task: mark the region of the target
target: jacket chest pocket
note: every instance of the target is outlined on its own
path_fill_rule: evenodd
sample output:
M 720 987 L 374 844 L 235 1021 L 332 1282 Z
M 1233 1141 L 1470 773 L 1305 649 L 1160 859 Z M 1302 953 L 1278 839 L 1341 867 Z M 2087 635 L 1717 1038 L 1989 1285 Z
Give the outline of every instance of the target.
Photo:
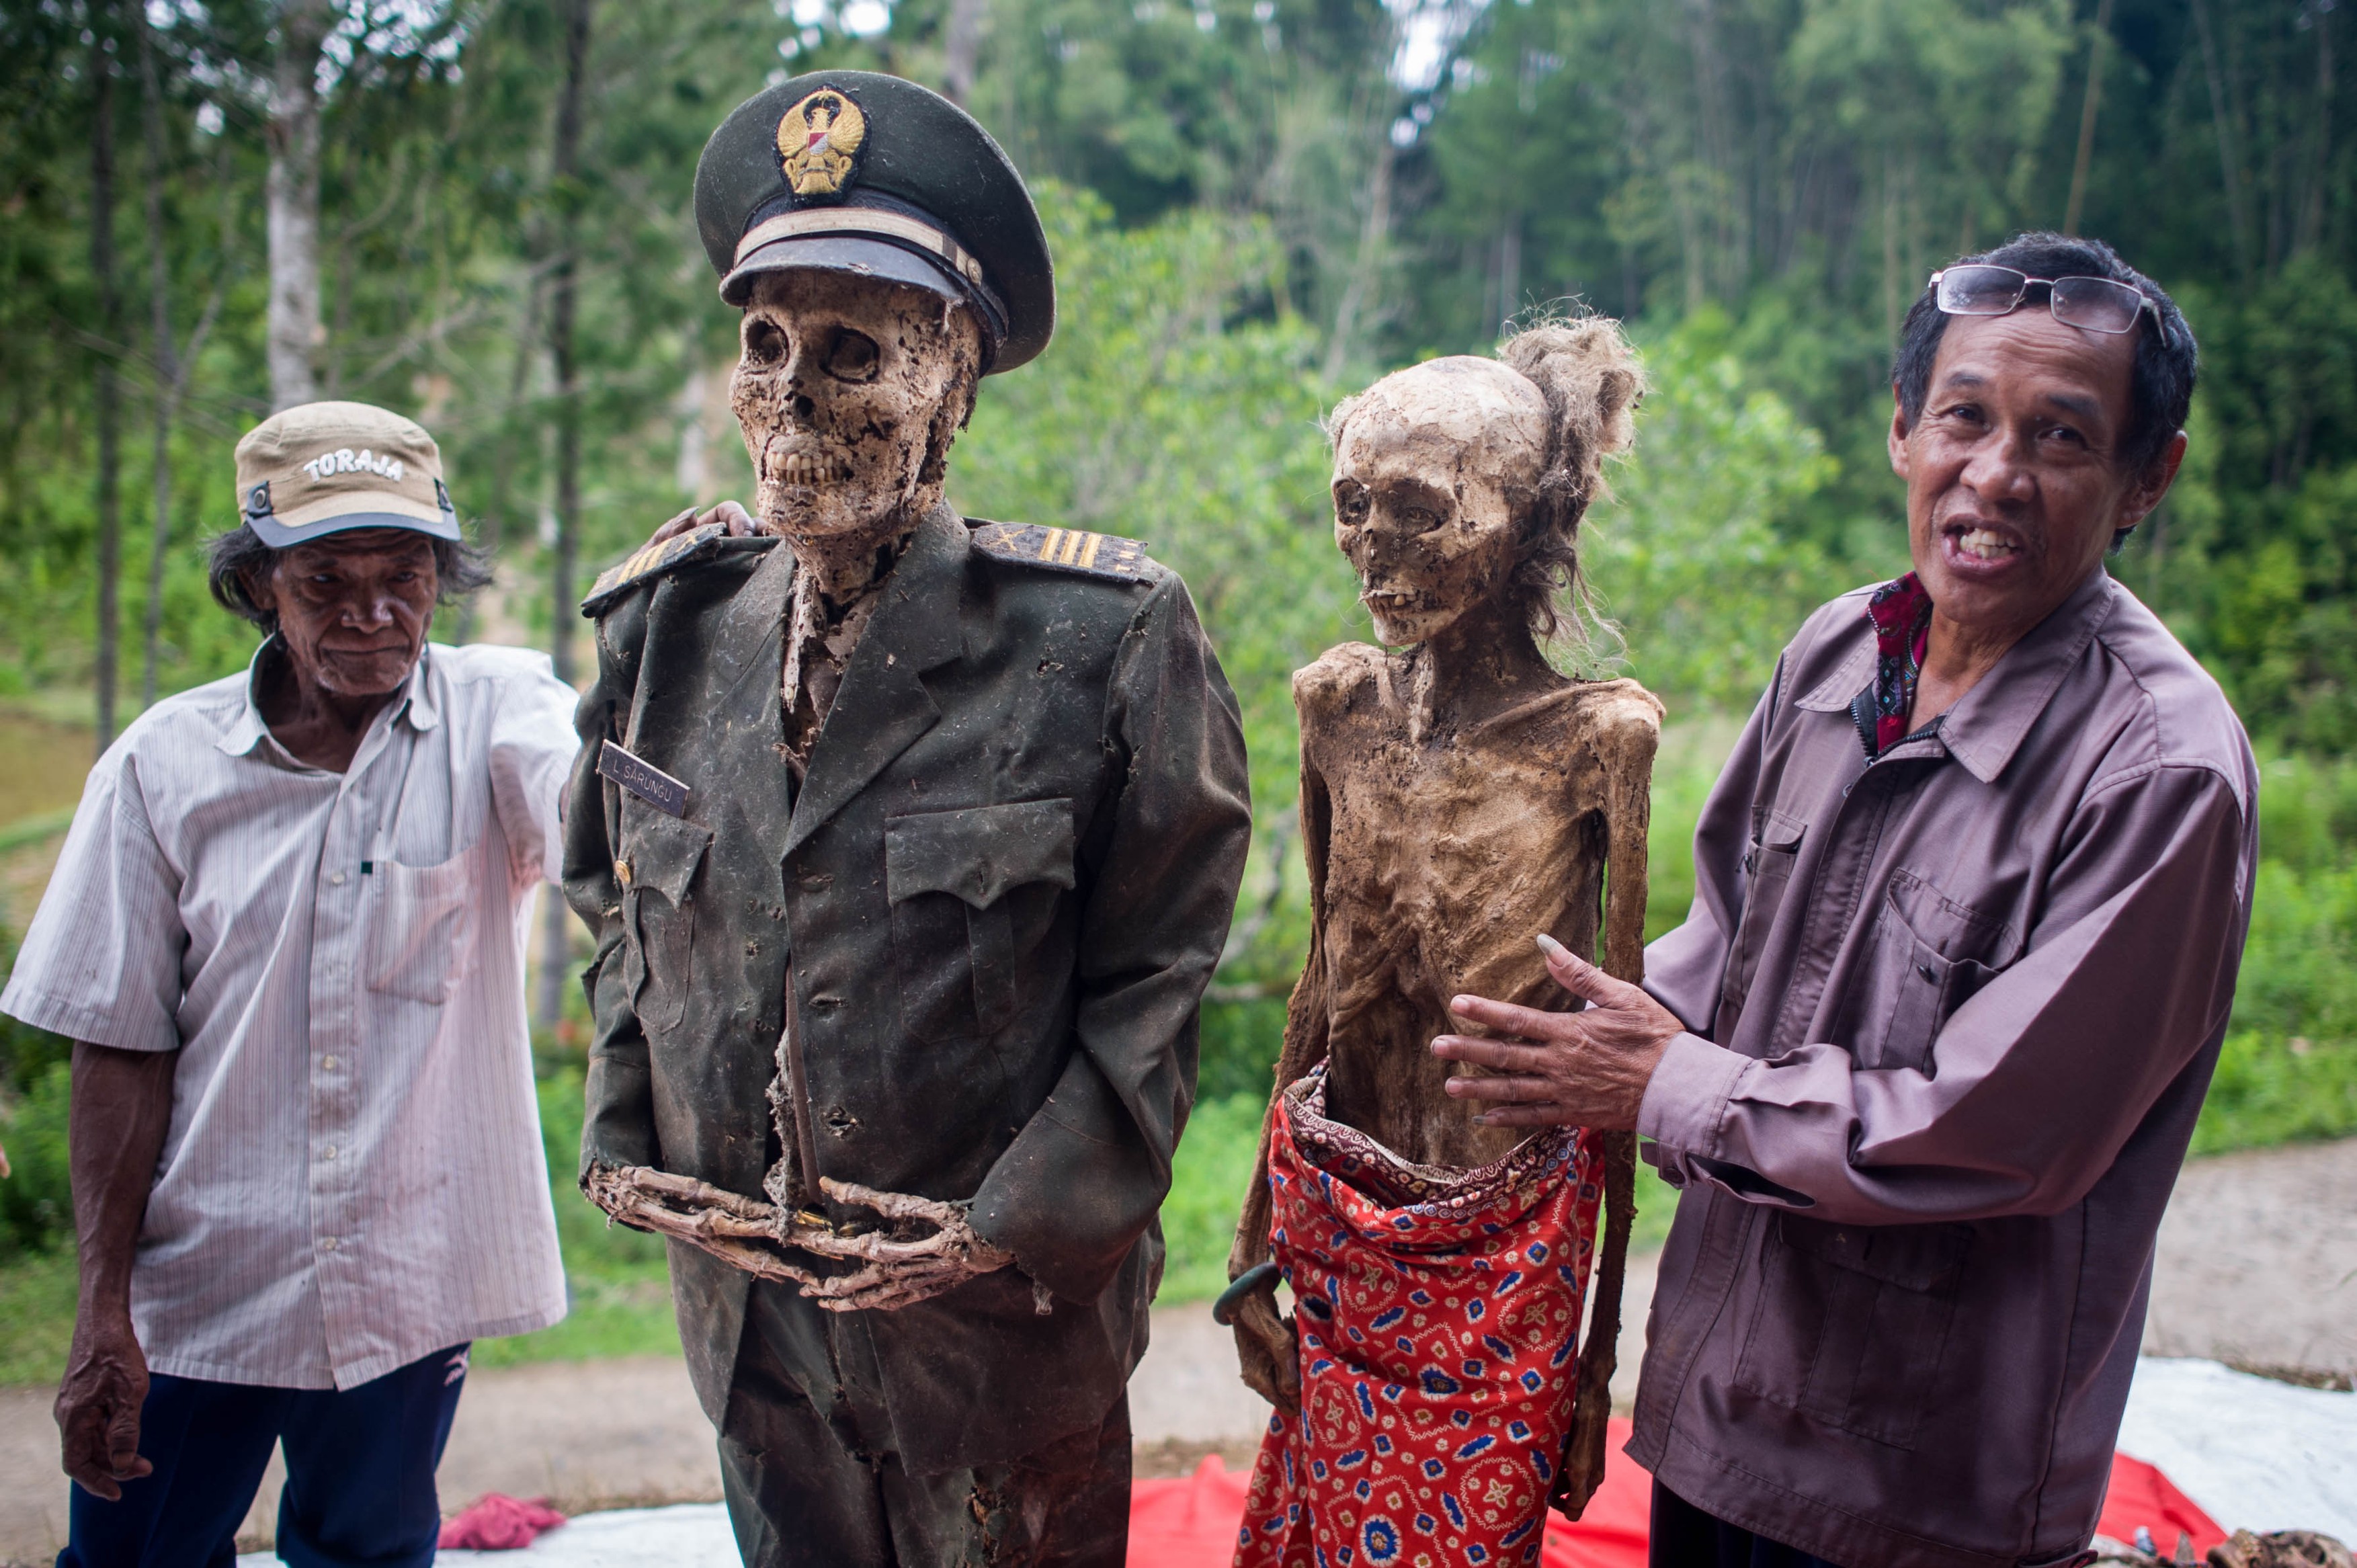
M 1745 857 L 1746 891 L 1735 940 L 1730 946 L 1713 1037 L 1722 1043 L 1730 1039 L 1754 980 L 1760 957 L 1787 891 L 1805 832 L 1805 823 L 1781 811 L 1757 808 L 1751 844 Z
M 1934 1042 L 1946 1019 L 1997 972 L 1986 961 L 2003 957 L 2010 930 L 2004 921 L 1948 898 L 1921 876 L 1901 868 L 1893 875 L 1860 969 L 1849 985 L 1833 1035 L 1846 1044 L 1858 1069 L 1937 1073 Z
M 634 1012 L 644 1028 L 661 1033 L 676 1027 L 683 1017 L 690 988 L 695 908 L 692 885 L 712 841 L 712 830 L 629 802 L 625 804 L 621 832 L 625 927 L 624 979 Z
M 463 851 L 436 865 L 418 866 L 388 860 L 373 863 L 366 875 L 373 898 L 366 937 L 366 983 L 371 991 L 437 1005 L 445 1004 L 474 964 L 476 884 L 473 853 Z
M 1813 1420 L 1904 1451 L 1913 1447 L 1921 1411 L 1931 1404 L 1974 1235 L 1964 1224 L 1880 1227 L 1835 1225 L 1780 1209 L 1767 1224 L 1760 1293 L 1736 1370 L 1737 1386 Z
M 891 909 L 903 1027 L 912 1039 L 927 1042 L 994 1033 L 1013 1019 L 1020 1002 L 1013 906 L 1039 884 L 1070 891 L 1075 885 L 1073 814 L 1070 799 L 1057 799 L 899 816 L 885 823 L 887 892 Z

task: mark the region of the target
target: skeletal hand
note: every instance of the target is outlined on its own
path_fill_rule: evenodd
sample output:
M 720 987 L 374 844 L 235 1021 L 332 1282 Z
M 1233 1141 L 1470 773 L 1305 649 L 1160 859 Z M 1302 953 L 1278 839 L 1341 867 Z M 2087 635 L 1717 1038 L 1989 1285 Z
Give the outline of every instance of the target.
M 683 510 L 662 524 L 648 540 L 649 545 L 662 543 L 704 526 L 717 523 L 725 526 L 730 537 L 759 535 L 767 532 L 738 502 L 731 500 L 723 500 L 702 511 L 692 506 Z
M 936 1296 L 970 1279 L 1010 1265 L 1014 1257 L 986 1242 L 972 1229 L 963 1204 L 882 1191 L 823 1177 L 820 1187 L 831 1198 L 871 1209 L 891 1224 L 891 1230 L 845 1232 L 814 1211 L 787 1209 L 685 1177 L 642 1166 L 617 1167 L 594 1167 L 584 1187 L 591 1200 L 619 1222 L 685 1241 L 756 1277 L 791 1282 L 825 1310 L 896 1310 Z M 778 1255 L 780 1246 L 821 1258 L 857 1262 L 859 1266 L 843 1273 L 823 1274 Z M 932 1233 L 903 1240 L 892 1234 L 912 1223 L 932 1226 Z

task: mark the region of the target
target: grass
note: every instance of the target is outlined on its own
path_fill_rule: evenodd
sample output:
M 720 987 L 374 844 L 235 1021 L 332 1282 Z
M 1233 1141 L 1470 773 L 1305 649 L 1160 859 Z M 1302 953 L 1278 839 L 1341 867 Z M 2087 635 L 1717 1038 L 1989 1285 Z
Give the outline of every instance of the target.
M 605 1217 L 581 1196 L 575 1182 L 583 1106 L 580 1069 L 567 1065 L 544 1078 L 539 1088 L 540 1112 L 569 1301 L 567 1317 L 554 1326 L 533 1333 L 479 1343 L 475 1364 L 490 1367 L 542 1361 L 571 1361 L 638 1355 L 677 1355 L 681 1348 L 671 1302 L 664 1245 L 652 1236 L 606 1223 Z

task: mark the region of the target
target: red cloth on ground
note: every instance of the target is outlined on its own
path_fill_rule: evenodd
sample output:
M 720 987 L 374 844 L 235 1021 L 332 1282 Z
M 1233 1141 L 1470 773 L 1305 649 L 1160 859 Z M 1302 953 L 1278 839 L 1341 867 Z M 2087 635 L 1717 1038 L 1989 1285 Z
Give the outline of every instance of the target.
M 1214 1455 L 1184 1479 L 1142 1479 L 1134 1484 L 1127 1568 L 1222 1568 L 1231 1559 L 1249 1487 L 1248 1472 L 1229 1472 Z M 1540 1563 L 1543 1568 L 1645 1568 L 1652 1478 L 1621 1451 L 1631 1435 L 1630 1422 L 1618 1418 L 1610 1423 L 1606 1477 L 1577 1525 L 1550 1513 Z M 2120 1540 L 2132 1540 L 2137 1524 L 2147 1526 L 2165 1554 L 2173 1550 L 2179 1529 L 2191 1533 L 2197 1556 L 2225 1539 L 2226 1533 L 2155 1467 L 2121 1455 L 2116 1456 L 2099 1531 Z
M 1233 1556 L 1234 1568 L 1375 1568 L 1539 1562 L 1544 1505 L 1570 1427 L 1577 1340 L 1601 1190 L 1594 1142 L 1572 1129 L 1534 1135 L 1502 1160 L 1473 1171 L 1410 1165 L 1361 1133 L 1324 1118 L 1322 1069 L 1286 1090 L 1274 1120 L 1269 1161 L 1272 1251 L 1296 1296 L 1302 1376 L 1301 1418 L 1273 1415 L 1258 1458 Z
M 565 1522 L 565 1516 L 546 1506 L 546 1498 L 519 1499 L 500 1493 L 489 1493 L 442 1524 L 436 1549 L 516 1550 L 529 1546 L 537 1536 Z

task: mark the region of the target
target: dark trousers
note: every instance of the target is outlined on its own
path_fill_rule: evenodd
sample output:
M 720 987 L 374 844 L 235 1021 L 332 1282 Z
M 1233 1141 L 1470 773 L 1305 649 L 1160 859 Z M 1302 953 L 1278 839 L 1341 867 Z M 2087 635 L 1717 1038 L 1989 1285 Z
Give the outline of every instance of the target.
M 292 1568 L 422 1568 L 432 1563 L 441 1519 L 435 1477 L 463 1385 L 468 1347 L 462 1345 L 433 1354 L 350 1391 L 278 1389 L 153 1374 L 142 1412 L 139 1453 L 155 1466 L 152 1475 L 122 1484 L 123 1499 L 112 1503 L 71 1487 L 69 1541 L 55 1568 L 231 1568 L 235 1533 L 253 1504 L 274 1445 L 283 1443 L 288 1474 L 280 1498 L 275 1550 Z
M 1835 1568 L 1824 1560 L 1770 1540 L 1723 1520 L 1684 1500 L 1656 1479 L 1652 1492 L 1648 1568 Z
M 1132 1442 L 1125 1393 L 1099 1424 L 1007 1461 L 927 1475 L 910 1475 L 895 1451 L 870 1343 L 856 1314 L 829 1328 L 842 1383 L 830 1409 L 822 1411 L 789 1379 L 766 1336 L 791 1332 L 764 1296 L 793 1288 L 756 1281 L 748 1293 L 746 1326 L 718 1443 L 726 1501 L 746 1568 L 950 1568 L 967 1564 L 1032 1568 L 1121 1568 L 1125 1560 Z

